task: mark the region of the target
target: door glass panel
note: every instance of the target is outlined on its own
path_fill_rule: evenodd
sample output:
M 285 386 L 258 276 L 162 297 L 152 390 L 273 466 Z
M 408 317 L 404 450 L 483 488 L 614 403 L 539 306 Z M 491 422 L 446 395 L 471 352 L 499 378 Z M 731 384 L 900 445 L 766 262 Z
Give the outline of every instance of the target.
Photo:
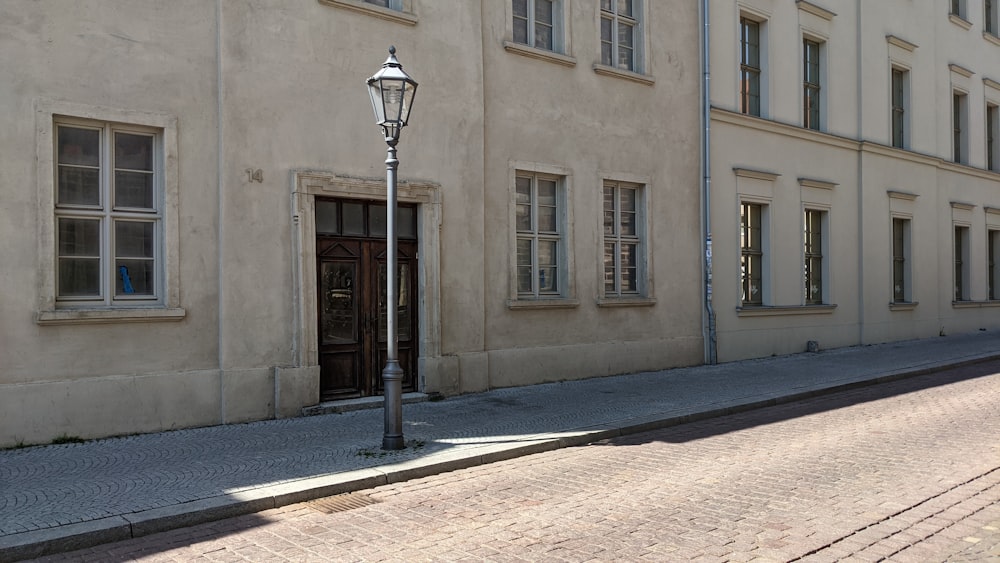
M 386 215 L 387 211 L 387 207 L 384 205 L 369 205 L 369 236 L 376 237 L 386 237 L 387 231 L 386 223 L 387 219 Z
M 352 343 L 356 340 L 357 326 L 357 320 L 355 303 L 356 295 L 354 287 L 356 276 L 356 264 L 340 262 L 323 262 L 321 273 L 321 339 L 324 344 Z
M 319 200 L 317 199 L 315 203 L 316 229 L 317 233 L 330 234 L 337 234 L 339 231 L 337 217 L 337 202 Z
M 412 239 L 416 239 L 416 208 L 412 207 L 399 207 L 397 213 L 397 235 L 399 238 Z
M 343 205 L 343 234 L 346 236 L 364 236 L 365 232 L 364 227 L 364 204 L 360 203 L 349 203 L 345 202 Z

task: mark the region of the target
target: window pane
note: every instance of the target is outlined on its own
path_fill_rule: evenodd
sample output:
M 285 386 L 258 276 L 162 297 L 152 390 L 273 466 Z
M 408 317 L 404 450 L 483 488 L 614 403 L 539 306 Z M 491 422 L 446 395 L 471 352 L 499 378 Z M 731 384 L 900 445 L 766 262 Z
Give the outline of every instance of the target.
M 551 180 L 538 180 L 538 201 L 539 205 L 556 205 L 556 182 Z
M 535 41 L 534 46 L 541 49 L 549 50 L 553 50 L 552 27 L 545 24 L 536 23 L 535 28 Z
M 527 0 L 513 0 L 512 3 L 513 13 L 515 17 L 527 18 L 528 12 L 528 7 Z
M 317 233 L 326 234 L 338 234 L 339 232 L 337 221 L 337 203 L 332 201 L 318 200 L 315 201 L 315 209 L 316 229 Z
M 116 296 L 132 295 L 149 296 L 154 295 L 154 262 L 151 258 L 146 260 L 136 259 L 118 259 L 116 263 Z
M 548 24 L 550 27 L 553 22 L 553 4 L 551 0 L 535 0 L 535 21 L 538 23 Z
M 58 169 L 57 205 L 77 205 L 100 206 L 99 176 L 99 168 L 84 168 L 60 165 Z
M 341 230 L 343 235 L 348 236 L 364 236 L 365 232 L 364 219 L 365 205 L 360 203 L 351 203 L 345 202 L 341 204 L 342 219 L 343 225 Z
M 557 280 L 557 269 L 554 267 L 541 267 L 539 270 L 539 292 L 546 293 L 556 293 L 558 285 Z
M 122 221 L 115 221 L 115 258 L 152 258 L 154 254 L 154 223 L 150 222 Z
M 414 239 L 417 237 L 416 230 L 416 208 L 412 207 L 399 207 L 397 211 L 397 236 L 401 238 Z
M 99 166 L 100 154 L 100 130 L 58 126 L 58 164 L 69 164 L 95 167 Z
M 557 231 L 557 215 L 555 207 L 539 206 L 538 211 L 538 232 L 547 232 L 552 233 Z
M 546 241 L 538 241 L 538 264 L 541 266 L 550 266 L 556 264 L 557 250 L 557 245 L 556 241 Z
M 615 187 L 605 186 L 603 194 L 604 224 L 604 231 L 605 235 L 615 235 Z
M 387 233 L 387 228 L 386 224 L 387 218 L 387 209 L 386 205 L 370 205 L 368 209 L 369 221 L 369 236 L 378 237 L 385 237 Z
M 520 266 L 530 266 L 532 263 L 532 243 L 531 239 L 517 239 L 517 264 Z
M 154 209 L 153 196 L 154 191 L 153 180 L 153 174 L 148 172 L 115 171 L 115 188 L 114 205 L 119 208 L 124 207 L 131 208 Z
M 613 41 L 613 22 L 611 18 L 605 18 L 601 17 L 601 41 L 609 43 Z
M 612 243 L 606 243 L 604 249 L 604 282 L 606 294 L 612 294 L 616 292 L 615 281 L 616 244 Z
M 152 165 L 153 137 L 149 135 L 142 135 L 122 133 L 115 133 L 115 161 L 114 168 L 119 169 L 152 171 Z
M 59 256 L 100 257 L 100 219 L 59 218 L 58 223 L 58 250 Z
M 320 276 L 320 336 L 322 344 L 339 344 L 356 342 L 357 317 L 354 312 L 357 293 L 354 288 L 356 276 L 355 263 L 322 262 Z
M 518 292 L 524 293 L 528 293 L 532 292 L 532 243 L 530 239 L 517 239 L 517 282 Z
M 630 17 L 633 15 L 633 4 L 632 0 L 618 0 L 617 5 L 618 14 Z
M 98 297 L 100 293 L 100 258 L 91 259 L 79 258 L 59 258 L 58 263 L 58 297 Z
M 601 10 L 612 12 L 613 12 L 612 0 L 601 0 L 600 4 L 601 6 Z

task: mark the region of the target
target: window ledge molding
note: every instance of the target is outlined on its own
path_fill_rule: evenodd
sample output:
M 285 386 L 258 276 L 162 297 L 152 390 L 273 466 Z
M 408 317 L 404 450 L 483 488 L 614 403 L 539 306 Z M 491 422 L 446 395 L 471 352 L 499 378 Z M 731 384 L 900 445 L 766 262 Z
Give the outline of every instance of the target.
M 553 299 L 511 299 L 507 301 L 507 307 L 512 310 L 527 309 L 562 309 L 577 308 L 580 304 L 579 300 L 575 299 L 555 298 Z
M 596 303 L 598 307 L 603 308 L 636 307 L 650 307 L 656 305 L 656 299 L 647 297 L 602 297 L 597 299 Z
M 651 76 L 624 70 L 594 62 L 593 69 L 596 74 L 630 81 L 645 85 L 651 86 L 655 84 L 655 78 Z
M 796 0 L 796 4 L 798 9 L 814 15 L 830 22 L 837 14 L 814 3 L 804 0 Z
M 915 309 L 919 304 L 919 302 L 890 302 L 889 307 L 890 311 L 911 311 Z
M 886 35 L 886 39 L 888 43 L 895 46 L 905 50 L 911 52 L 915 51 L 919 46 L 899 37 L 894 35 Z
M 953 23 L 966 30 L 971 29 L 972 23 L 961 16 L 950 12 L 949 16 L 949 20 Z
M 121 308 L 103 309 L 62 309 L 37 311 L 36 323 L 40 325 L 98 324 L 149 322 L 174 322 L 183 320 L 186 316 L 186 310 L 182 308 Z
M 322 4 L 342 8 L 369 15 L 382 19 L 406 25 L 416 25 L 419 19 L 413 14 L 382 7 L 356 0 L 317 0 Z
M 952 301 L 952 308 L 955 309 L 991 308 L 996 307 L 1000 307 L 1000 300 L 975 301 L 971 300 L 965 300 L 961 301 Z
M 576 64 L 576 59 L 572 57 L 552 51 L 541 49 L 510 41 L 504 41 L 503 46 L 506 51 L 512 53 L 527 57 L 545 61 L 568 67 L 574 67 Z
M 1000 46 L 1000 37 L 993 33 L 989 31 L 983 31 L 983 38 L 987 41 L 995 45 Z
M 789 316 L 794 315 L 831 314 L 837 308 L 837 304 L 824 304 L 820 305 L 777 306 L 752 306 L 736 307 L 738 317 Z

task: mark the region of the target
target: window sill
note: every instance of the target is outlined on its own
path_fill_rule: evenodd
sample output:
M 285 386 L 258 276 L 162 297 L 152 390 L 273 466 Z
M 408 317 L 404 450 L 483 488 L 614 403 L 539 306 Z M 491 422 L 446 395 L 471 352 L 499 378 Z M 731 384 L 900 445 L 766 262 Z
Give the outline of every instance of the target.
M 596 74 L 606 76 L 627 80 L 638 83 L 651 86 L 655 84 L 655 78 L 651 76 L 646 75 L 630 71 L 623 70 L 601 64 L 595 63 L 592 68 Z
M 949 14 L 949 20 L 953 23 L 966 30 L 971 29 L 972 23 L 961 16 L 957 14 Z
M 824 304 L 822 305 L 782 306 L 751 306 L 737 307 L 737 317 L 789 316 L 794 315 L 831 314 L 838 306 L 834 304 Z
M 890 302 L 889 307 L 890 311 L 911 311 L 915 309 L 919 304 L 919 302 Z
M 322 4 L 343 8 L 370 15 L 382 19 L 406 25 L 416 25 L 418 21 L 417 17 L 412 14 L 366 3 L 359 0 L 318 0 Z
M 997 35 L 992 32 L 988 31 L 984 31 L 983 34 L 984 39 L 991 43 L 995 45 L 1000 46 L 1000 39 Z
M 505 50 L 512 53 L 569 67 L 574 67 L 576 64 L 576 59 L 572 57 L 552 51 L 549 51 L 510 41 L 504 41 L 503 45 Z
M 996 307 L 1000 307 L 1000 300 L 976 301 L 964 300 L 962 301 L 953 301 L 951 306 L 955 309 L 987 308 Z
M 182 308 L 118 308 L 112 309 L 103 308 L 99 309 L 62 309 L 37 311 L 36 323 L 40 325 L 99 324 L 145 322 L 175 322 L 184 319 L 186 315 L 186 310 Z
M 508 300 L 507 305 L 508 309 L 514 310 L 523 309 L 560 309 L 577 308 L 579 305 L 579 300 L 573 299 L 555 298 L 549 299 L 530 299 Z
M 637 297 L 606 297 L 598 298 L 596 303 L 598 307 L 605 308 L 632 307 L 650 307 L 656 304 L 656 299 L 654 298 L 635 296 Z

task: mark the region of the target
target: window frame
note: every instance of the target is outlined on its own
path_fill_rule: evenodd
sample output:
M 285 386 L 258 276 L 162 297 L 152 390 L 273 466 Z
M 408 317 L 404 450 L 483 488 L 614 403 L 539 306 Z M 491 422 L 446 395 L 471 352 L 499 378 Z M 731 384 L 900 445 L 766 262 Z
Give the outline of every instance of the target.
M 508 308 L 558 308 L 575 307 L 580 304 L 575 298 L 575 279 L 572 237 L 573 213 L 569 203 L 572 199 L 572 176 L 567 168 L 537 163 L 511 161 L 509 171 L 509 253 L 509 297 L 507 302 Z M 532 293 L 518 291 L 518 254 L 517 239 L 533 236 L 527 231 L 519 232 L 517 222 L 517 178 L 526 176 L 556 181 L 557 222 L 558 226 L 557 263 L 562 275 L 557 277 L 558 292 L 536 294 L 534 290 L 538 279 L 537 272 L 532 268 Z M 538 251 L 532 246 L 534 254 L 532 258 L 533 266 Z
M 764 63 L 765 59 L 766 20 L 762 20 L 741 12 L 739 20 L 739 38 L 737 43 L 739 48 L 738 82 L 739 86 L 737 107 L 740 113 L 757 117 L 763 117 L 765 113 L 764 109 L 765 95 L 764 89 L 765 83 Z M 756 29 L 756 45 L 750 42 L 748 29 Z M 751 51 L 755 52 L 756 60 L 756 67 L 752 62 Z M 752 102 L 756 97 L 756 107 Z M 756 85 L 756 94 L 752 91 Z
M 949 4 L 949 15 L 955 16 L 964 20 L 967 20 L 966 15 L 966 4 L 965 0 L 951 0 Z
M 984 33 L 997 37 L 1000 32 L 1000 11 L 997 0 L 984 0 L 984 26 L 983 24 Z
M 803 111 L 802 126 L 805 128 L 818 131 L 822 130 L 824 105 L 823 94 L 823 59 L 825 41 L 809 36 L 802 36 L 802 107 Z M 811 76 L 810 67 L 814 67 L 815 76 Z M 814 59 L 809 56 L 814 53 Z M 811 100 L 815 104 L 810 104 Z
M 405 25 L 412 26 L 418 24 L 418 17 L 413 13 L 412 0 L 388 0 L 389 7 L 384 7 L 369 0 L 317 0 L 321 4 L 345 9 L 381 19 Z
M 908 216 L 894 215 L 891 217 L 890 234 L 890 251 L 891 265 L 890 270 L 891 274 L 890 279 L 892 284 L 891 299 L 891 304 L 912 304 L 912 218 Z
M 986 169 L 995 172 L 1000 172 L 1000 140 L 1000 104 L 987 101 L 985 113 L 985 133 Z
M 566 54 L 566 46 L 564 14 L 565 7 L 562 0 L 546 0 L 551 2 L 552 10 L 551 17 L 552 21 L 550 38 L 551 47 L 537 46 L 537 27 L 540 23 L 536 21 L 536 0 L 512 0 L 506 4 L 511 13 L 508 22 L 510 29 L 510 42 L 516 45 L 540 51 L 561 54 Z M 516 27 L 515 20 L 519 18 L 514 9 L 514 2 L 524 2 L 526 14 L 524 18 L 526 28 L 525 30 L 526 36 L 524 41 L 517 41 L 516 36 Z
M 635 299 L 648 297 L 648 248 L 646 232 L 646 186 L 640 183 L 606 179 L 602 183 L 602 287 L 601 294 L 603 300 L 616 299 Z M 622 286 L 621 244 L 635 244 L 635 290 L 625 290 Z M 622 217 L 621 195 L 624 190 L 632 190 L 634 194 L 634 234 L 629 235 L 621 233 Z M 608 265 L 608 244 L 613 245 L 612 286 L 610 292 L 607 287 Z M 612 232 L 608 232 L 607 190 L 612 190 L 613 203 L 611 224 Z
M 829 239 L 827 235 L 828 227 L 828 210 L 812 207 L 805 207 L 803 214 L 803 245 L 804 301 L 805 305 L 823 305 L 829 303 L 827 278 L 828 274 L 826 264 L 827 247 Z M 811 291 L 812 285 L 818 285 L 818 292 Z M 814 293 L 818 293 L 818 297 L 810 297 Z
M 645 74 L 645 59 L 644 55 L 645 33 L 645 8 L 643 0 L 632 0 L 632 16 L 620 14 L 618 8 L 618 2 L 614 0 L 608 0 L 610 10 L 606 9 L 603 0 L 599 6 L 599 42 L 601 46 L 601 53 L 600 64 L 617 71 Z M 629 61 L 629 66 L 623 67 L 618 64 L 621 53 L 620 29 L 623 24 L 632 28 L 632 55 Z M 610 21 L 611 37 L 606 40 L 604 36 L 604 21 Z M 604 47 L 607 42 L 609 49 L 609 61 L 605 59 Z
M 988 299 L 992 301 L 1000 300 L 1000 229 L 991 227 L 987 227 L 987 285 Z
M 109 108 L 61 101 L 40 100 L 35 103 L 38 212 L 38 289 L 36 322 L 43 325 L 56 324 L 174 321 L 184 318 L 186 312 L 180 306 L 177 221 L 178 213 L 177 118 L 168 114 Z M 57 247 L 56 176 L 57 170 L 56 145 L 58 124 L 92 126 L 99 123 L 111 124 L 124 130 L 155 132 L 159 135 L 158 157 L 160 162 L 159 199 L 160 226 L 158 243 L 160 260 L 158 280 L 161 284 L 156 299 L 103 301 L 57 300 Z M 71 207 L 63 216 L 76 214 L 80 209 Z M 104 280 L 105 287 L 109 287 L 109 280 Z
M 959 164 L 967 164 L 969 156 L 968 127 L 968 107 L 969 97 L 967 92 L 957 89 L 952 89 L 952 110 L 951 114 L 952 134 L 952 161 Z
M 768 203 L 752 199 L 742 199 L 739 207 L 740 289 L 740 307 L 762 307 L 770 304 L 767 293 L 768 279 L 767 273 L 768 263 L 768 243 L 769 207 Z M 751 216 L 751 219 L 756 219 L 757 240 L 755 245 L 752 232 L 755 228 L 747 223 L 747 211 L 756 211 L 756 217 Z M 752 294 L 752 285 L 755 279 L 758 283 L 758 293 L 760 297 L 755 299 L 746 299 L 747 294 Z M 756 276 L 752 275 L 755 269 L 760 273 Z M 751 262 L 748 273 L 747 261 Z
M 953 226 L 953 259 L 954 263 L 953 274 L 953 302 L 971 301 L 970 252 L 970 237 L 971 229 L 968 224 L 956 223 Z
M 893 147 L 906 150 L 909 146 L 909 92 L 910 70 L 893 64 L 890 68 L 890 143 Z

